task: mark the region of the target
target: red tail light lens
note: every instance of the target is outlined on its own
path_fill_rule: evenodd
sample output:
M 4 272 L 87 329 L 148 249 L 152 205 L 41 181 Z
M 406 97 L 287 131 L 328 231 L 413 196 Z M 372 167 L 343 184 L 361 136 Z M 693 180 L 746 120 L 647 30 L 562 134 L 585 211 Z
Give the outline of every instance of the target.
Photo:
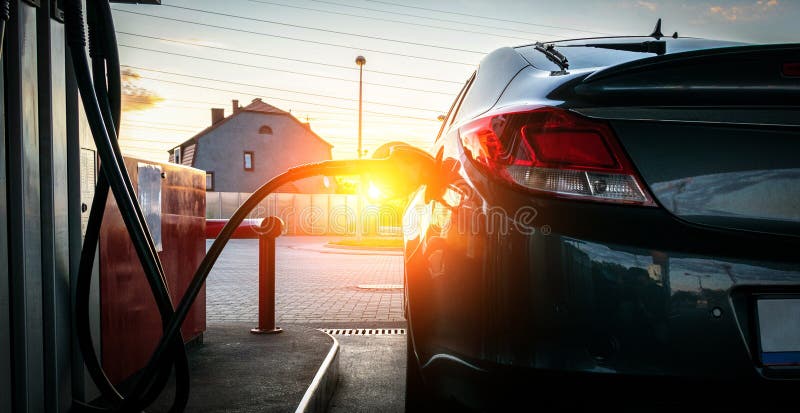
M 782 69 L 782 75 L 789 77 L 800 77 L 800 62 L 789 62 L 783 64 Z
M 651 197 L 647 194 L 630 162 L 617 141 L 611 128 L 604 122 L 592 120 L 562 109 L 550 107 L 543 107 L 532 110 L 489 115 L 466 124 L 459 129 L 460 138 L 467 155 L 493 176 L 517 186 L 554 196 L 646 205 L 654 205 Z

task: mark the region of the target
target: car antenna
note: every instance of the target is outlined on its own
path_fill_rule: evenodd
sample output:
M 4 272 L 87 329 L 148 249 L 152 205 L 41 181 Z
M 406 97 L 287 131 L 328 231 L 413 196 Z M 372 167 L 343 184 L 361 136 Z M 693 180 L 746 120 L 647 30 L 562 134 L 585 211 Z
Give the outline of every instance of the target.
M 662 20 L 663 19 L 659 18 L 653 31 L 650 35 L 649 37 L 652 37 L 658 40 L 660 40 L 664 35 L 661 30 L 661 26 Z

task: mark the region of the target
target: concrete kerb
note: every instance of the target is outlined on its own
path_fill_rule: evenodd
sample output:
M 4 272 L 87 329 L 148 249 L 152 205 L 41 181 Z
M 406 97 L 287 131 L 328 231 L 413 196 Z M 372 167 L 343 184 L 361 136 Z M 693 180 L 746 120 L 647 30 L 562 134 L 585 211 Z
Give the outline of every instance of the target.
M 332 346 L 299 404 L 295 412 L 298 413 L 321 413 L 326 412 L 337 386 L 339 377 L 339 358 L 340 346 L 338 340 L 330 334 L 326 333 L 332 340 Z

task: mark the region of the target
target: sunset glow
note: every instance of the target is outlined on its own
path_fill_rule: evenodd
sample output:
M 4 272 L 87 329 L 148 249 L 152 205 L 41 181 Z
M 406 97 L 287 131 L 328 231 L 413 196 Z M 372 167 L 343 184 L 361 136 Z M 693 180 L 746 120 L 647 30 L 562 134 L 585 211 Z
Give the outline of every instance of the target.
M 377 200 L 381 198 L 382 196 L 381 190 L 373 183 L 370 183 L 367 192 L 367 196 L 372 200 Z

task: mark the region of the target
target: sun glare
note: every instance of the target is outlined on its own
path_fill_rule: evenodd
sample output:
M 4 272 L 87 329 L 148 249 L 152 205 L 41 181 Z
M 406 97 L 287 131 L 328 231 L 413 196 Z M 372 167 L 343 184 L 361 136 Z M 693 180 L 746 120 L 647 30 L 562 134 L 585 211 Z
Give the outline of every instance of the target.
M 374 183 L 370 182 L 369 185 L 367 192 L 367 196 L 372 200 L 376 200 L 382 197 L 382 193 L 381 191 Z

